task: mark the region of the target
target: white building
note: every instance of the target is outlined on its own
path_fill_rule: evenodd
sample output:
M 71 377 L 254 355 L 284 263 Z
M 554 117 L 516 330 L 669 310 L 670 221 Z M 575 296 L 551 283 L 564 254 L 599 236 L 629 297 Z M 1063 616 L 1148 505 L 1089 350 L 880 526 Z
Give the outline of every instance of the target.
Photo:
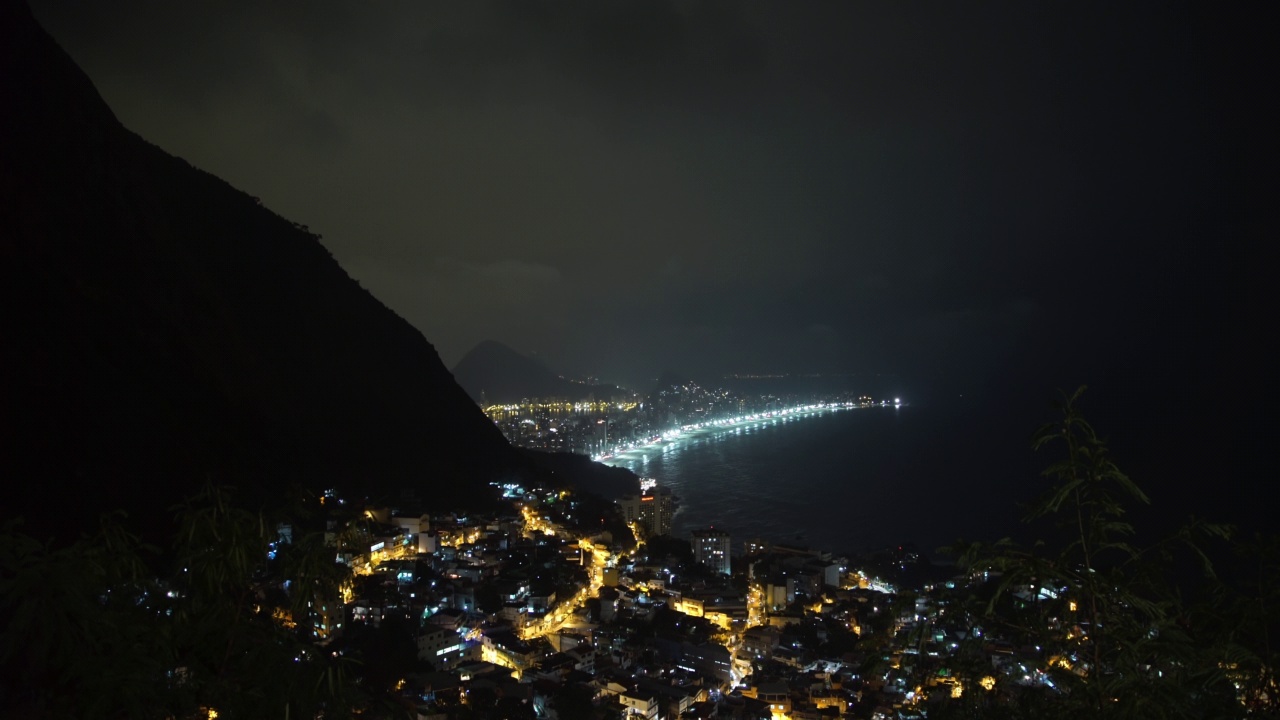
M 731 574 L 730 535 L 726 532 L 713 529 L 692 530 L 692 551 L 695 562 L 708 566 L 718 573 L 726 575 Z

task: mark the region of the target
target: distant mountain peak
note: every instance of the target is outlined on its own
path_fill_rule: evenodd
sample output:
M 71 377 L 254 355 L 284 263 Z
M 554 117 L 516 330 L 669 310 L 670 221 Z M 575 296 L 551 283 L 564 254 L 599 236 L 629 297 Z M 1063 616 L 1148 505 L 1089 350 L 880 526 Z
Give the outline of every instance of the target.
M 610 398 L 626 394 L 614 385 L 591 385 L 566 379 L 546 366 L 540 358 L 524 354 L 498 341 L 486 340 L 475 345 L 453 368 L 453 374 L 459 385 L 478 403 L 482 398 L 489 403 L 509 403 L 532 398 L 548 399 L 557 398 L 575 401 L 594 396 L 598 398 Z
M 491 358 L 506 358 L 512 360 L 518 359 L 525 362 L 534 363 L 552 372 L 543 360 L 533 353 L 525 353 L 499 341 L 490 339 L 481 341 L 464 356 L 463 361 L 476 356 L 486 359 Z

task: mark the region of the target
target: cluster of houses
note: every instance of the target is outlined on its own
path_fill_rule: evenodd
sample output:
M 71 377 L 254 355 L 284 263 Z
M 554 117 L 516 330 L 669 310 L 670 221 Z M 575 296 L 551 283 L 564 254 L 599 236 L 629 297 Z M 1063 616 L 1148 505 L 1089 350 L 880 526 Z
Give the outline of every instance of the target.
M 965 688 L 948 664 L 959 644 L 982 636 L 959 612 L 947 617 L 944 585 L 905 593 L 825 552 L 748 541 L 730 573 L 695 562 L 687 544 L 664 537 L 638 543 L 634 537 L 615 538 L 584 516 L 578 500 L 565 492 L 509 490 L 514 511 L 504 516 L 429 515 L 390 508 L 368 508 L 357 547 L 335 539 L 356 580 L 317 624 L 317 635 L 336 648 L 354 647 L 355 638 L 385 632 L 416 649 L 417 662 L 405 664 L 394 690 L 408 712 L 423 720 L 466 718 L 712 718 L 806 720 L 852 717 L 923 717 L 940 702 L 991 687 Z M 993 677 L 1032 675 L 1038 658 L 1022 656 L 1011 646 L 983 638 Z

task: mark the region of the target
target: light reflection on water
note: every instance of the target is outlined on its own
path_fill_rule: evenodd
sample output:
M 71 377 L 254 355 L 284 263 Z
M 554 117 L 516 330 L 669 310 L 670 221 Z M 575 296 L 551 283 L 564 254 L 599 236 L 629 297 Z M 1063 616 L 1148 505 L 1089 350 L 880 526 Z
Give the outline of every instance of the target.
M 693 528 L 715 526 L 731 531 L 736 546 L 748 538 L 762 537 L 777 542 L 797 542 L 828 546 L 845 545 L 852 539 L 846 531 L 848 523 L 842 518 L 832 518 L 834 527 L 820 527 L 814 524 L 813 510 L 827 503 L 827 492 L 817 493 L 814 484 L 827 485 L 809 469 L 804 469 L 811 456 L 798 441 L 837 420 L 835 416 L 875 413 L 879 408 L 855 411 L 817 411 L 798 417 L 773 418 L 727 428 L 711 428 L 686 433 L 677 439 L 622 453 L 608 462 L 657 480 L 676 494 L 681 502 L 673 520 L 673 536 L 686 537 Z
M 875 407 L 768 419 L 747 425 L 687 432 L 676 440 L 622 453 L 607 462 L 657 480 L 677 494 L 680 504 L 673 521 L 673 536 L 687 538 L 691 529 L 712 526 L 731 532 L 734 552 L 741 552 L 742 541 L 753 538 L 843 551 L 917 542 L 927 553 L 962 536 L 971 537 L 997 531 L 993 524 L 1017 516 L 1011 490 L 1013 480 L 977 467 L 991 453 L 985 445 L 956 431 L 969 420 L 955 414 L 926 410 Z

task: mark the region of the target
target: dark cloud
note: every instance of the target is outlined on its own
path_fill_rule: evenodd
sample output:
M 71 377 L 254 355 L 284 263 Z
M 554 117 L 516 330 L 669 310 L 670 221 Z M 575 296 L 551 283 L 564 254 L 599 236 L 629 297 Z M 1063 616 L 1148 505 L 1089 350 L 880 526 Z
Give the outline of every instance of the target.
M 1095 365 L 1095 350 L 1063 338 L 1077 332 L 1133 359 L 1169 346 L 1178 333 L 1214 333 L 1235 302 L 1219 289 L 1238 275 L 1232 236 L 1254 210 L 1241 206 L 1253 129 L 1239 121 L 1245 56 L 1221 52 L 1241 24 L 1202 6 L 1127 4 L 901 4 L 705 2 L 191 3 L 36 1 L 35 13 L 88 72 L 122 120 L 148 139 L 247 190 L 287 217 L 311 225 L 355 277 L 421 329 L 450 364 L 480 339 L 495 338 L 539 353 L 555 366 L 625 379 L 650 376 L 659 370 L 891 372 L 920 379 Z

